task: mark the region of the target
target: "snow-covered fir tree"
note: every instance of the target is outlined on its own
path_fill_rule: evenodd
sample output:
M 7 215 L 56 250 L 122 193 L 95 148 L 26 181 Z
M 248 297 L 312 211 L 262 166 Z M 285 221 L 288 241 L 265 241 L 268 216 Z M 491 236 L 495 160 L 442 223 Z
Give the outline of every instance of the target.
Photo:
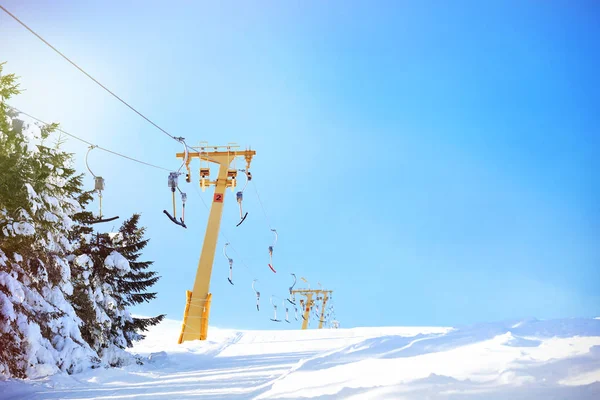
M 88 211 L 83 211 L 72 216 L 75 224 L 69 233 L 69 239 L 73 246 L 73 251 L 69 258 L 71 266 L 71 281 L 74 287 L 73 292 L 69 299 L 83 323 L 81 329 L 82 336 L 91 347 L 97 351 L 103 341 L 100 337 L 105 329 L 102 323 L 102 318 L 98 318 L 96 310 L 93 291 L 91 287 L 93 268 L 93 264 L 90 257 L 86 254 L 93 252 L 90 248 L 93 238 L 93 227 L 89 224 L 94 218 L 92 213 Z M 80 196 L 79 200 L 82 205 L 86 205 L 91 201 L 92 197 L 89 192 L 85 192 Z
M 121 299 L 122 295 L 118 293 L 117 282 L 119 278 L 129 272 L 130 268 L 126 259 L 113 248 L 112 240 L 108 234 L 93 233 L 93 229 L 90 224 L 94 219 L 90 212 L 82 212 L 73 217 L 78 223 L 71 233 L 70 239 L 74 245 L 74 251 L 70 258 L 73 284 L 73 294 L 69 298 L 83 323 L 81 329 L 83 337 L 96 352 L 105 364 L 112 365 L 121 365 L 128 356 L 120 351 L 124 346 L 125 341 L 122 334 L 118 334 L 118 327 L 122 325 L 121 316 L 129 317 Z M 115 336 L 122 338 L 115 341 Z M 81 200 L 87 203 L 87 198 Z
M 82 193 L 82 179 L 73 169 L 71 155 L 44 144 L 55 125 L 41 127 L 25 125 L 12 114 L 5 102 L 0 102 L 0 377 L 38 377 L 61 371 L 72 373 L 95 363 L 96 355 L 83 338 L 80 331 L 81 322 L 67 297 L 73 293 L 70 267 L 67 258 L 72 248 L 67 236 L 74 223 L 71 217 L 82 209 L 76 198 Z M 0 97 L 6 101 L 19 92 L 14 75 L 3 75 L 0 63 Z
M 141 251 L 148 243 L 148 239 L 144 239 L 145 229 L 138 227 L 139 219 L 138 213 L 125 221 L 117 233 L 94 233 L 90 224 L 94 219 L 91 213 L 83 212 L 75 216 L 78 224 L 72 232 L 71 238 L 76 248 L 71 259 L 74 290 L 71 299 L 79 317 L 83 320 L 82 335 L 107 365 L 118 366 L 131 361 L 131 357 L 122 350 L 132 346 L 134 341 L 144 339 L 142 332 L 162 321 L 164 315 L 148 318 L 133 318 L 129 311 L 129 307 L 155 299 L 156 293 L 145 292 L 160 278 L 152 271 L 148 271 L 152 261 L 140 261 Z M 82 197 L 82 201 L 87 203 L 88 199 Z
M 153 300 L 156 296 L 155 292 L 146 291 L 157 282 L 160 278 L 155 271 L 148 270 L 153 263 L 152 261 L 140 261 L 141 251 L 148 245 L 149 239 L 144 239 L 145 228 L 139 226 L 140 214 L 134 214 L 131 218 L 125 221 L 119 230 L 119 234 L 114 237 L 114 241 L 117 246 L 120 253 L 129 261 L 130 271 L 121 278 L 118 283 L 119 292 L 123 295 L 124 304 L 129 307 Z M 134 317 L 130 320 L 124 321 L 123 329 L 128 347 L 131 347 L 133 341 L 140 340 L 146 337 L 141 333 L 148 330 L 149 327 L 156 325 L 164 319 L 165 315 L 163 314 L 157 316 L 148 318 L 138 318 Z
M 130 361 L 130 356 L 121 350 L 133 346 L 133 342 L 144 338 L 143 332 L 163 320 L 164 315 L 147 318 L 137 318 L 130 316 L 129 307 L 155 299 L 156 293 L 146 291 L 160 279 L 154 271 L 148 271 L 153 261 L 140 261 L 141 251 L 148 243 L 149 239 L 144 239 L 145 229 L 139 227 L 139 213 L 127 219 L 116 234 L 94 233 L 90 223 L 94 218 L 90 212 L 82 212 L 75 217 L 79 223 L 72 233 L 71 239 L 76 245 L 76 249 L 71 259 L 74 288 L 71 298 L 78 316 L 83 320 L 82 335 L 107 365 L 118 366 Z
M 78 372 L 88 367 L 116 366 L 133 361 L 133 357 L 124 351 L 137 340 L 143 339 L 143 332 L 163 319 L 164 315 L 148 318 L 132 318 L 129 307 L 154 299 L 157 294 L 146 292 L 160 278 L 148 269 L 153 262 L 139 260 L 142 250 L 149 242 L 144 237 L 145 229 L 138 226 L 139 218 L 137 214 L 125 222 L 117 234 L 95 233 L 91 224 L 96 218 L 84 208 L 92 199 L 91 193 L 83 189 L 82 178 L 74 169 L 72 156 L 60 150 L 60 143 L 49 147 L 46 143 L 50 134 L 57 126 L 25 125 L 5 103 L 0 101 L 0 378 L 10 377 L 33 378 L 64 371 L 68 373 Z M 3 75 L 0 63 L 0 99 L 6 100 L 19 92 L 14 75 Z
M 78 315 L 85 322 L 81 329 L 83 337 L 98 354 L 105 364 L 113 366 L 121 365 L 130 358 L 123 350 L 127 345 L 123 328 L 126 321 L 132 322 L 132 318 L 123 299 L 124 295 L 119 292 L 119 282 L 130 270 L 129 262 L 114 248 L 114 244 L 109 234 L 103 233 L 90 234 L 82 232 L 78 245 L 71 259 L 74 287 L 73 294 L 70 298 Z

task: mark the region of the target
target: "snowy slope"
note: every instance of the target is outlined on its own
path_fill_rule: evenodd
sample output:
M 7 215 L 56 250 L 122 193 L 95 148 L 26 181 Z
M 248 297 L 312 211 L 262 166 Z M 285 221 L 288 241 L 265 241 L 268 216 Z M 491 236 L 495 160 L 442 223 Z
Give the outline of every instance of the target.
M 145 365 L 133 365 L 119 369 L 92 370 L 71 376 L 61 375 L 34 382 L 0 382 L 0 399 L 155 399 L 226 398 L 251 399 L 294 398 L 407 399 L 600 399 L 600 319 L 569 319 L 548 321 L 527 320 L 518 322 L 484 324 L 460 329 L 421 327 L 356 328 L 352 329 L 293 331 L 239 331 L 210 328 L 208 341 L 176 344 L 180 322 L 168 320 L 152 330 L 145 340 L 132 350 L 150 359 Z

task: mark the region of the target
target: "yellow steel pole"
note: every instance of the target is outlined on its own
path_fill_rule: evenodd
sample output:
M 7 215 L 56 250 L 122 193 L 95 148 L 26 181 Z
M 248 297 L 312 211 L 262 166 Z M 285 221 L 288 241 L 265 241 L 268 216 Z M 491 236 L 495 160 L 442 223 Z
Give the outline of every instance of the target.
M 328 299 L 332 292 L 331 290 L 311 289 L 297 289 L 292 291 L 292 294 L 298 294 L 306 297 L 306 305 L 303 311 L 304 320 L 302 324 L 302 329 L 307 329 L 308 325 L 308 321 L 310 316 L 310 311 L 314 304 L 313 296 L 317 296 L 321 294 L 324 296 L 323 299 L 322 308 L 319 326 L 319 329 L 321 329 L 323 324 L 324 312 L 326 305 Z
M 313 293 L 311 292 L 309 292 L 304 294 L 307 298 L 306 304 L 304 312 L 304 319 L 302 324 L 302 328 L 303 330 L 307 329 L 310 316 L 310 308 L 311 310 L 313 300 L 312 299 Z
M 182 329 L 178 343 L 191 340 L 206 340 L 208 331 L 208 325 L 212 295 L 210 291 L 210 282 L 223 209 L 225 193 L 228 186 L 235 186 L 228 178 L 229 167 L 235 156 L 232 151 L 216 151 L 212 152 L 192 152 L 188 153 L 188 158 L 197 158 L 219 164 L 219 170 L 217 180 L 209 183 L 215 185 L 215 189 L 204 240 L 192 292 L 187 294 L 187 298 Z M 248 169 L 251 158 L 256 152 L 247 150 L 236 153 L 246 158 Z M 178 153 L 177 157 L 184 157 L 184 153 Z
M 203 322 L 208 320 L 211 305 L 207 302 L 209 293 L 210 282 L 221 220 L 225 193 L 227 186 L 227 175 L 228 165 L 221 163 L 216 184 L 212 204 L 207 225 L 205 237 L 198 265 L 197 272 L 191 296 L 192 304 L 196 303 L 196 307 L 192 307 L 191 311 L 188 315 L 188 320 L 187 325 L 183 327 L 183 336 L 182 341 L 193 340 L 197 339 L 204 340 L 206 339 L 208 327 Z M 199 302 L 195 302 L 196 299 L 203 301 Z
M 322 329 L 323 324 L 324 320 L 324 316 L 326 304 L 328 299 L 328 293 L 324 291 L 323 300 L 321 311 L 321 315 L 318 328 L 321 329 Z

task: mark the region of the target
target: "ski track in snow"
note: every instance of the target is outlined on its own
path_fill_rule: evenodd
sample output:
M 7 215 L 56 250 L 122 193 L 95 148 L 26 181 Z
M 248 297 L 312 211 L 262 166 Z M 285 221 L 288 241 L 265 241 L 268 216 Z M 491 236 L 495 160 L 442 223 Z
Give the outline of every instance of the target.
M 151 330 L 144 341 L 137 344 L 131 351 L 150 359 L 143 365 L 132 365 L 121 368 L 91 370 L 73 375 L 62 374 L 38 380 L 0 382 L 0 399 L 164 399 L 284 399 L 301 398 L 324 399 L 517 399 L 600 399 L 600 319 L 564 319 L 547 321 L 528 320 L 483 324 L 462 328 L 394 327 L 296 331 L 240 331 L 209 328 L 209 340 L 176 344 L 181 323 L 169 319 Z

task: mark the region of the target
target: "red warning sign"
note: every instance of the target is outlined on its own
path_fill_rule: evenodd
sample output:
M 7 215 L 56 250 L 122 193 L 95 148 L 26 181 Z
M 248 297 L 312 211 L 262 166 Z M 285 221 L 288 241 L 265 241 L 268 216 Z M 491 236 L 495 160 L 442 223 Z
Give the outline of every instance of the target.
M 213 200 L 214 202 L 218 202 L 222 203 L 223 201 L 223 196 L 224 198 L 223 194 L 215 193 L 214 196 Z

